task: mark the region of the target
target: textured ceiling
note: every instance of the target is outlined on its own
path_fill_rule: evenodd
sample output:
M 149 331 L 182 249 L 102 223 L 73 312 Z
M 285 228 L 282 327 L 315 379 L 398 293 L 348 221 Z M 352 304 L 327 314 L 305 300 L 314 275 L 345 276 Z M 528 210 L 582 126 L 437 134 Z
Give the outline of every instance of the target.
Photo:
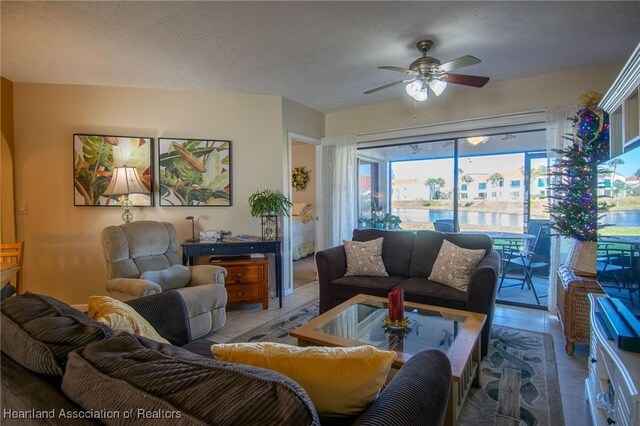
M 378 102 L 403 96 L 401 86 L 369 95 L 361 94 L 366 90 L 402 78 L 402 74 L 376 69 L 380 65 L 406 66 L 419 55 L 413 44 L 425 36 L 436 41 L 430 54 L 444 62 L 468 54 L 478 57 L 483 63 L 463 69 L 458 72 L 489 76 L 493 82 L 583 67 L 623 63 L 640 39 L 640 2 L 261 2 L 1 2 L 1 73 L 12 81 L 188 89 L 280 95 L 324 112 Z M 483 90 L 464 87 L 455 90 Z

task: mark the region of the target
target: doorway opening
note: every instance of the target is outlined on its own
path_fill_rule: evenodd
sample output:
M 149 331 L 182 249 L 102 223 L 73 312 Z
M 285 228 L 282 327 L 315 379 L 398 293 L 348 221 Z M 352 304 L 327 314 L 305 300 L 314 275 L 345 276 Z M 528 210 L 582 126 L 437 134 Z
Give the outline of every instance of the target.
M 316 141 L 305 138 L 299 138 L 291 135 L 291 200 L 293 204 L 291 211 L 291 237 L 292 279 L 293 289 L 297 288 L 317 280 L 317 271 L 314 257 L 316 249 L 316 184 L 317 180 L 316 165 Z

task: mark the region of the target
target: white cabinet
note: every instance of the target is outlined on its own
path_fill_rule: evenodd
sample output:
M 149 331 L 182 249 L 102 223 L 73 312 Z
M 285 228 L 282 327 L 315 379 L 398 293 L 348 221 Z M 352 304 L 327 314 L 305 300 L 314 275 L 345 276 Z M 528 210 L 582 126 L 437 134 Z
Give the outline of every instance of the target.
M 585 383 L 585 393 L 592 417 L 593 424 L 597 426 L 640 426 L 640 396 L 638 392 L 640 385 L 640 353 L 629 352 L 618 349 L 614 341 L 608 340 L 604 330 L 596 316 L 597 311 L 595 298 L 600 295 L 590 294 L 589 298 L 591 306 L 590 311 L 591 337 L 590 342 L 589 373 Z M 609 410 L 604 408 L 609 401 Z
M 640 43 L 635 50 L 599 104 L 601 108 L 610 114 L 610 157 L 612 158 L 621 154 L 640 144 Z

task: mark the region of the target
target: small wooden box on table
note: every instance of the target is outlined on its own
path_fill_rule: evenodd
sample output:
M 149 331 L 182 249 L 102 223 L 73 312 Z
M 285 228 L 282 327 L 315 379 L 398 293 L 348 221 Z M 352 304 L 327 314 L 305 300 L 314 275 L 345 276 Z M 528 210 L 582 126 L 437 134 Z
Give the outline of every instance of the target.
M 588 298 L 589 293 L 605 294 L 604 291 L 597 281 L 595 277 L 585 277 L 576 275 L 573 270 L 565 265 L 561 265 L 558 269 L 557 300 L 558 308 L 558 316 L 564 332 L 566 340 L 566 354 L 573 355 L 575 342 L 589 343 L 590 339 L 590 306 Z
M 227 305 L 262 303 L 264 311 L 269 308 L 268 291 L 269 263 L 268 259 L 264 258 L 247 258 L 227 260 L 219 260 L 212 257 L 210 264 L 223 267 L 227 270 L 227 275 L 225 279 L 225 285 L 228 296 L 228 300 Z

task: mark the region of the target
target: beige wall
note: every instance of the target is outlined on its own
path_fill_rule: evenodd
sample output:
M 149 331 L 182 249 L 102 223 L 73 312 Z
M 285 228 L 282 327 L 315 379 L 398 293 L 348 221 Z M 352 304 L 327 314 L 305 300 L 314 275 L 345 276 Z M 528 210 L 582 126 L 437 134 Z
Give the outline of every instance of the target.
M 299 143 L 292 146 L 292 167 L 300 167 L 304 166 L 309 172 L 309 182 L 306 188 L 301 191 L 297 191 L 293 190 L 292 195 L 292 201 L 296 203 L 309 203 L 315 206 L 316 202 L 316 155 L 315 157 L 316 146 L 311 144 Z
M 325 114 L 291 100 L 283 98 L 283 122 L 284 130 L 310 137 L 317 138 L 324 137 L 325 129 Z
M 16 242 L 15 221 L 14 175 L 13 173 L 14 167 L 13 157 L 14 147 L 14 123 L 13 100 L 13 83 L 2 76 L 0 87 L 0 138 L 1 136 L 0 148 L 0 243 Z
M 3 77 L 0 77 L 0 128 L 6 139 L 12 153 L 14 149 L 14 118 L 13 95 L 13 82 Z
M 509 81 L 490 83 L 482 89 L 450 86 L 441 97 L 431 96 L 426 103 L 415 107 L 414 103 L 399 87 L 397 100 L 328 113 L 326 117 L 326 136 L 334 136 L 363 133 L 451 121 L 470 118 L 484 117 L 543 109 L 556 106 L 577 104 L 579 96 L 591 90 L 599 91 L 604 94 L 619 72 L 621 65 L 574 70 Z
M 74 132 L 159 137 L 218 138 L 232 140 L 232 178 L 233 206 L 213 208 L 134 208 L 135 220 L 147 219 L 168 221 L 175 224 L 181 241 L 190 234 L 189 222 L 183 218 L 189 214 L 198 217 L 197 229 L 229 229 L 236 233 L 260 234 L 259 219 L 250 216 L 247 199 L 256 189 L 270 188 L 282 191 L 285 174 L 282 164 L 284 155 L 282 97 L 270 96 L 106 87 L 30 84 L 15 83 L 14 90 L 16 154 L 16 200 L 28 203 L 28 214 L 18 216 L 18 236 L 25 241 L 24 288 L 29 291 L 49 294 L 72 303 L 85 303 L 90 294 L 104 294 L 105 273 L 99 239 L 100 232 L 106 225 L 121 224 L 119 208 L 73 207 L 72 156 L 72 136 Z

